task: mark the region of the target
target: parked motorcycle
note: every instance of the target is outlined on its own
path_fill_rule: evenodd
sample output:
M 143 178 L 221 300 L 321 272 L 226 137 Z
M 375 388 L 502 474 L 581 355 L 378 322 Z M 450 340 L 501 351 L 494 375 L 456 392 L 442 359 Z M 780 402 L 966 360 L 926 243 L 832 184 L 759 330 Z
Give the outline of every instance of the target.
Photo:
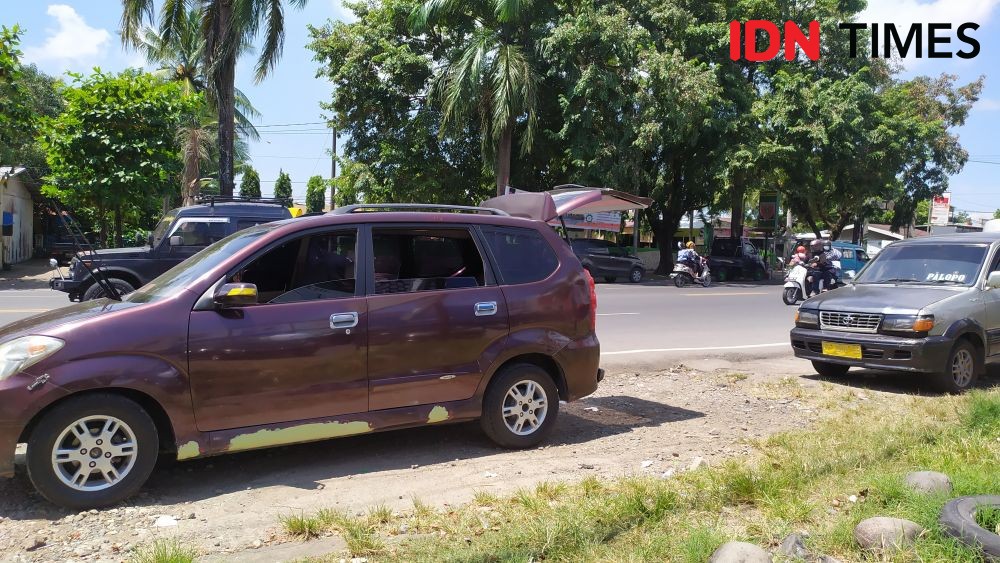
M 792 268 L 786 276 L 782 296 L 783 302 L 787 305 L 795 305 L 800 301 L 806 300 L 808 270 L 806 266 L 800 263 L 792 267 Z M 820 282 L 820 291 L 833 290 L 845 285 L 843 278 L 853 279 L 854 275 L 853 271 L 841 273 L 841 261 L 834 261 L 833 264 L 837 271 L 837 275 L 832 285 L 828 288 L 824 287 L 824 282 Z
M 704 287 L 709 287 L 711 283 L 711 274 L 707 259 L 703 257 L 701 259 L 702 273 L 699 277 L 694 270 L 686 264 L 679 262 L 675 263 L 673 271 L 670 276 L 677 288 L 682 288 L 695 283 L 700 284 Z

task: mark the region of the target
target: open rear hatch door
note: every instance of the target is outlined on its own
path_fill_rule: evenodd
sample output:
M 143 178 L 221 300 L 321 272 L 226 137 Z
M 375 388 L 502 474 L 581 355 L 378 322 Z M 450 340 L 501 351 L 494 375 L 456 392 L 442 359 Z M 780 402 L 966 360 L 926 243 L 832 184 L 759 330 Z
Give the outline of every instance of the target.
M 641 197 L 608 188 L 594 188 L 572 185 L 545 192 L 518 192 L 492 198 L 483 202 L 482 207 L 497 209 L 505 212 L 512 216 L 550 222 L 570 213 L 581 214 L 600 212 L 623 211 L 647 208 L 653 201 L 649 198 Z

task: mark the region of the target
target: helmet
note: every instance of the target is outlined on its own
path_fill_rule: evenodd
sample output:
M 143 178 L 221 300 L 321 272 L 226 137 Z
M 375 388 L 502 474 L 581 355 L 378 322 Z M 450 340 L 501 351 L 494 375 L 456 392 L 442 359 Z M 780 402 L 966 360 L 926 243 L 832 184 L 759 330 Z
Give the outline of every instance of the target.
M 692 249 L 695 247 L 695 243 L 691 241 L 687 242 L 686 246 L 688 249 Z
M 824 245 L 824 241 L 821 239 L 814 239 L 810 244 L 810 248 L 815 251 L 823 249 Z
M 798 254 L 803 254 L 805 253 L 807 249 L 805 248 L 806 247 L 801 245 L 797 247 L 795 251 Z

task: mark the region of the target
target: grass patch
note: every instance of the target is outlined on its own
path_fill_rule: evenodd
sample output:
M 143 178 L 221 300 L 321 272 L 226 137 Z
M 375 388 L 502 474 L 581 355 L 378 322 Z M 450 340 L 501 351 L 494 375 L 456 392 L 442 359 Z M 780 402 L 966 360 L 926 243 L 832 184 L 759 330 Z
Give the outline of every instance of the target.
M 941 533 L 936 521 L 947 497 L 917 495 L 902 484 L 906 472 L 931 469 L 949 474 L 955 486 L 954 496 L 991 493 L 996 486 L 1000 448 L 1000 389 L 955 397 L 895 397 L 866 401 L 864 409 L 842 407 L 813 430 L 779 434 L 761 442 L 753 459 L 732 460 L 715 467 L 686 472 L 667 480 L 642 477 L 603 481 L 591 476 L 575 484 L 543 483 L 505 498 L 478 492 L 473 503 L 440 511 L 414 499 L 413 511 L 400 515 L 379 507 L 360 517 L 327 518 L 327 527 L 344 535 L 353 556 L 366 556 L 378 561 L 704 561 L 726 540 L 750 541 L 768 549 L 790 532 L 808 530 L 807 548 L 848 561 L 870 560 L 870 555 L 860 552 L 853 539 L 853 527 L 862 519 L 877 515 L 904 517 L 928 529 L 911 551 L 899 560 L 942 561 L 982 561 L 982 556 Z M 982 511 L 984 527 L 1000 527 L 1000 511 Z
M 991 532 L 1000 535 L 1000 508 L 996 507 L 982 507 L 977 509 L 976 514 L 976 521 L 978 525 Z
M 129 563 L 194 563 L 197 553 L 192 549 L 184 547 L 175 540 L 159 540 L 151 544 L 138 548 L 133 552 L 129 558 Z

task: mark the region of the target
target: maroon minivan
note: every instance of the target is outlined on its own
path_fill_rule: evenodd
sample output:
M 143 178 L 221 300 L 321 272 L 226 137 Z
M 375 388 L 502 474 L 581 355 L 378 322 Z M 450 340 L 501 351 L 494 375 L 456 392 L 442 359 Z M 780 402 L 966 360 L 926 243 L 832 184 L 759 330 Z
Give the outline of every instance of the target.
M 596 205 L 609 195 L 594 190 L 572 194 L 515 194 L 485 202 L 491 208 L 393 209 L 355 206 L 322 216 L 294 219 L 254 227 L 219 241 L 118 302 L 105 299 L 75 304 L 2 327 L 0 340 L 0 477 L 13 475 L 16 444 L 27 443 L 26 470 L 37 490 L 54 503 L 74 509 L 114 504 L 134 494 L 148 478 L 159 455 L 175 456 L 179 460 L 407 427 L 480 419 L 485 433 L 502 447 L 523 448 L 537 445 L 554 426 L 560 401 L 573 401 L 594 392 L 603 375 L 595 329 L 595 285 L 569 247 L 545 222 L 587 202 Z

